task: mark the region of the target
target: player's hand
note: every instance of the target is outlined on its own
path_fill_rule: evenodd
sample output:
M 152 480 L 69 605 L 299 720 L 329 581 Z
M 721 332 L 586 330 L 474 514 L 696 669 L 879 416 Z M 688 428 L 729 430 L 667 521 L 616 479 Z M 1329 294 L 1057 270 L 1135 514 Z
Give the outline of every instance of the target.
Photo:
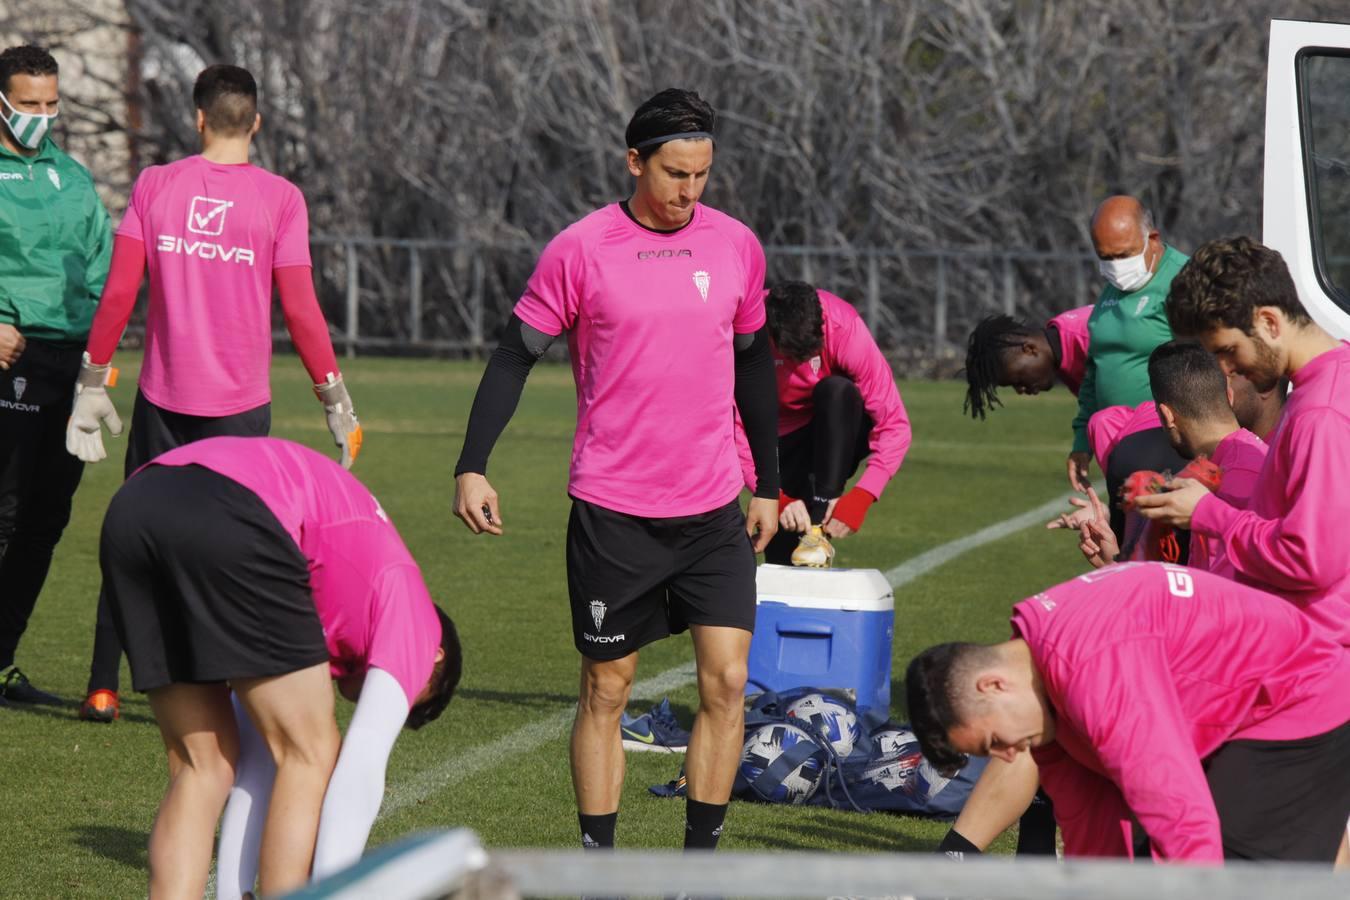
M 486 533 L 500 535 L 504 532 L 498 504 L 498 496 L 484 475 L 470 472 L 464 472 L 456 478 L 456 487 L 453 510 L 455 516 L 462 520 L 474 534 Z
M 315 392 L 324 407 L 328 427 L 337 447 L 341 449 L 341 463 L 344 469 L 350 469 L 360 453 L 363 441 L 363 433 L 341 374 L 336 375 L 329 373 L 327 382 L 314 385 Z
M 102 439 L 102 426 L 106 424 L 111 434 L 117 436 L 123 432 L 123 426 L 105 386 L 109 379 L 110 365 L 94 366 L 86 351 L 74 391 L 73 406 L 66 433 L 66 447 L 69 453 L 88 463 L 98 462 L 107 456 Z
M 8 370 L 21 356 L 26 346 L 26 341 L 22 334 L 12 325 L 0 323 L 0 370 Z
M 1094 568 L 1101 568 L 1115 562 L 1120 554 L 1120 549 L 1114 533 L 1106 522 L 1094 519 L 1080 527 L 1080 540 L 1079 549 Z
M 1109 516 L 1093 487 L 1088 485 L 1087 498 L 1069 497 L 1069 503 L 1076 508 L 1072 511 L 1064 513 L 1046 524 L 1047 529 L 1057 529 L 1080 530 L 1082 526 L 1092 521 L 1109 522 Z
M 1159 521 L 1177 528 L 1189 528 L 1195 508 L 1202 499 L 1211 493 L 1200 481 L 1188 478 L 1175 478 L 1166 483 L 1164 492 L 1156 494 L 1146 494 L 1135 499 L 1135 505 L 1139 514 L 1150 520 Z
M 1070 453 L 1066 464 L 1069 483 L 1072 489 L 1085 494 L 1090 487 L 1091 483 L 1089 473 L 1091 454 L 1084 451 Z
M 811 523 L 805 504 L 800 500 L 795 500 L 783 507 L 779 514 L 779 523 L 783 530 L 804 533 L 809 530 Z
M 763 551 L 778 530 L 779 521 L 778 512 L 778 500 L 770 498 L 751 497 L 746 517 L 746 531 L 752 540 L 754 552 L 759 553 Z
M 853 529 L 845 523 L 833 518 L 834 509 L 840 498 L 833 498 L 828 504 L 822 529 L 827 536 L 834 538 L 843 538 L 854 533 Z

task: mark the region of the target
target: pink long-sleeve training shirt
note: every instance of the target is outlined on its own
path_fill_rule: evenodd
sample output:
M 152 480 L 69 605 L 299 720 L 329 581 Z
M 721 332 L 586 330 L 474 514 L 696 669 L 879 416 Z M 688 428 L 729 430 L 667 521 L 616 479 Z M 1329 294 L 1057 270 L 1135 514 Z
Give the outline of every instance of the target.
M 1047 321 L 1047 327 L 1053 326 L 1058 332 L 1060 340 L 1060 355 L 1056 373 L 1071 393 L 1077 395 L 1086 370 L 1090 337 L 1088 322 L 1094 307 L 1088 305 L 1061 313 Z
M 1350 347 L 1344 344 L 1315 358 L 1292 377 L 1294 386 L 1247 508 L 1239 509 L 1214 496 L 1203 498 L 1192 515 L 1191 530 L 1218 539 L 1240 581 L 1287 598 L 1345 645 L 1350 646 L 1350 546 L 1341 529 L 1350 518 L 1350 490 L 1345 465 L 1350 459 Z
M 873 427 L 869 435 L 870 455 L 863 475 L 856 485 L 878 499 L 898 470 L 911 443 L 912 430 L 891 369 L 861 317 L 848 302 L 828 292 L 817 290 L 823 313 L 823 345 L 820 354 L 796 365 L 773 348 L 779 397 L 778 433 L 781 437 L 810 423 L 814 416 L 813 391 L 818 382 L 831 375 L 842 375 L 857 385 Z M 756 481 L 753 459 L 738 415 L 735 420 L 736 446 L 745 483 L 753 490 Z
M 1245 509 L 1250 502 L 1268 451 L 1267 445 L 1253 433 L 1245 429 L 1239 429 L 1223 439 L 1214 450 L 1211 461 L 1221 469 L 1221 483 L 1215 495 L 1234 508 Z M 1221 541 L 1192 530 L 1190 540 L 1189 565 L 1206 570 L 1230 579 L 1236 579 L 1236 572 L 1229 562 Z
M 1044 591 L 1014 606 L 1013 633 L 1027 642 L 1056 717 L 1054 742 L 1032 750 L 1064 836 L 1066 853 L 1076 856 L 1124 856 L 1129 850 L 1123 825 L 1133 813 L 1150 837 L 1159 857 L 1216 864 L 1223 859 L 1219 820 L 1201 762 L 1231 740 L 1293 740 L 1324 734 L 1350 720 L 1350 653 L 1287 601 L 1206 572 L 1162 563 L 1125 563 L 1096 570 Z

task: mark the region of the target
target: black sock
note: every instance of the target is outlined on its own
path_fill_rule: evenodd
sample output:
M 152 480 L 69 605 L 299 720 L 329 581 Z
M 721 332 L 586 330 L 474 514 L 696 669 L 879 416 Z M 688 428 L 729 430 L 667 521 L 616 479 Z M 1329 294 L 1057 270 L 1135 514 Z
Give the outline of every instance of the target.
M 830 498 L 820 497 L 813 495 L 805 499 L 805 503 L 812 525 L 819 525 L 824 521 L 825 515 L 829 504 Z
M 582 844 L 585 849 L 613 849 L 615 845 L 615 835 L 617 816 L 617 811 L 602 815 L 594 815 L 578 814 L 578 818 L 582 837 Z
M 968 855 L 980 855 L 982 851 L 952 827 L 944 837 L 938 847 L 938 852 L 946 854 L 951 858 L 959 861 Z
M 715 849 L 720 837 L 727 809 L 727 803 L 718 805 L 705 803 L 688 798 L 686 802 L 686 827 L 684 849 Z
M 1019 831 L 1016 855 L 1037 855 L 1056 856 L 1056 824 L 1050 799 L 1039 789 L 1032 803 L 1019 821 Z

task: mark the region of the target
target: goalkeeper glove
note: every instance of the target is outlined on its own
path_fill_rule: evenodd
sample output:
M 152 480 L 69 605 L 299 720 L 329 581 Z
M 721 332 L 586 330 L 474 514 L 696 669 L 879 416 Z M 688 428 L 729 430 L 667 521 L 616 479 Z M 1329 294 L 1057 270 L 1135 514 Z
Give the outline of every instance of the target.
M 328 427 L 337 447 L 341 449 L 341 464 L 346 470 L 350 468 L 358 456 L 362 447 L 363 433 L 341 374 L 329 373 L 326 383 L 314 385 L 316 395 L 324 406 Z
M 102 426 L 106 424 L 111 434 L 117 436 L 123 432 L 123 425 L 105 388 L 115 385 L 117 371 L 108 364 L 96 365 L 91 363 L 89 354 L 85 351 L 80 372 L 75 385 L 72 411 L 66 432 L 66 447 L 68 452 L 85 462 L 92 463 L 105 459 L 107 455 L 102 439 Z

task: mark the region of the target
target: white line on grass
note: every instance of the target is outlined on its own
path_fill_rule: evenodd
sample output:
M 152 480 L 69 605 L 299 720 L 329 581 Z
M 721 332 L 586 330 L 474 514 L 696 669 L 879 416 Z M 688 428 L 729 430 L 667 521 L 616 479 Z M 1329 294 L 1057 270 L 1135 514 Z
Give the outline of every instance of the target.
M 567 708 L 523 726 L 489 743 L 480 745 L 417 774 L 408 780 L 389 789 L 378 817 L 384 819 L 493 768 L 511 757 L 529 753 L 566 733 L 574 717 L 574 708 Z M 893 587 L 899 587 L 924 575 L 960 555 L 1034 525 L 1043 523 L 1066 508 L 1068 493 L 1033 509 L 927 551 L 886 572 L 886 578 Z M 640 698 L 662 696 L 695 682 L 694 666 L 691 661 L 634 684 L 633 697 Z
M 1028 527 L 1046 522 L 1068 508 L 1068 500 L 1078 494 L 1066 493 L 1024 513 L 993 524 L 976 532 L 931 549 L 887 571 L 885 576 L 892 587 L 899 587 L 974 549 L 1002 539 Z M 1105 493 L 1103 485 L 1095 485 L 1098 495 Z

